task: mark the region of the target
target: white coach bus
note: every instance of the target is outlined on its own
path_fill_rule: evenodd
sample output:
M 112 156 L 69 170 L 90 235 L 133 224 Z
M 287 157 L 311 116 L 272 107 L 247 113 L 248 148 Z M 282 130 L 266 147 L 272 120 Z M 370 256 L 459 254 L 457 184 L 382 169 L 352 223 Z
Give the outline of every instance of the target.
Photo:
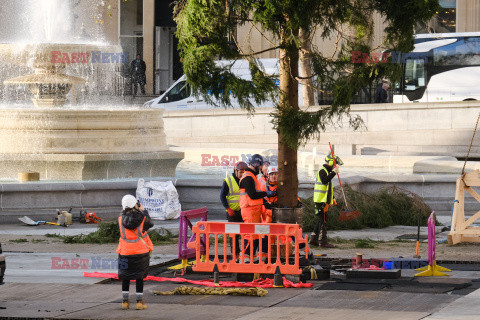
M 480 100 L 480 32 L 470 32 L 466 33 L 420 34 L 415 36 L 415 47 L 413 52 L 401 57 L 392 55 L 392 62 L 402 62 L 403 71 L 402 82 L 396 85 L 393 99 L 393 103 L 458 101 Z

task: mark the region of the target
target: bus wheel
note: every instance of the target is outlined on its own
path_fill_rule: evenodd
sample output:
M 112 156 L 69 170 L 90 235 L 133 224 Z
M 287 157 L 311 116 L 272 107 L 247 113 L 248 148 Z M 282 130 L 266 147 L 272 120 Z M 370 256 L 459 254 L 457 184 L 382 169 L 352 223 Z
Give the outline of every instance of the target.
M 466 99 L 462 100 L 464 101 L 476 101 L 476 99 L 472 98 L 468 98 Z

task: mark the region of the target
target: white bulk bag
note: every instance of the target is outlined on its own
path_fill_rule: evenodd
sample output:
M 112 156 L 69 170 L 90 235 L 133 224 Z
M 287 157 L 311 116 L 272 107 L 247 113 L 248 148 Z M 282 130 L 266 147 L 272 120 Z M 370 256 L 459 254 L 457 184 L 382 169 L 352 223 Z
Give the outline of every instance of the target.
M 171 181 L 164 182 L 156 181 L 151 181 L 147 182 L 143 179 L 139 179 L 137 185 L 136 196 L 145 209 L 147 209 L 151 218 L 154 219 L 164 220 L 169 219 L 178 219 L 181 211 L 181 207 L 176 189 Z

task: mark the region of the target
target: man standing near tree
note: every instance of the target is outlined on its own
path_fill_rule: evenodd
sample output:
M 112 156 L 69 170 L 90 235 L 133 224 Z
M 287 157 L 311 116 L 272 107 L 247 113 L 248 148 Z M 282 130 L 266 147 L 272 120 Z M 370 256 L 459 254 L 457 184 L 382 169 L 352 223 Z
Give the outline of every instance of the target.
M 309 241 L 309 244 L 326 248 L 332 248 L 335 247 L 327 242 L 327 216 L 329 207 L 336 205 L 336 203 L 333 192 L 332 180 L 339 171 L 339 165 L 343 165 L 342 161 L 339 157 L 335 156 L 335 162 L 332 155 L 330 154 L 325 157 L 325 163 L 317 173 L 314 191 L 315 214 L 318 216 L 318 221 L 316 225 Z M 321 231 L 321 238 L 319 243 L 319 237 Z
M 249 162 L 249 165 L 244 174 L 240 180 L 240 200 L 241 214 L 244 222 L 251 223 L 261 223 L 261 218 L 263 206 L 263 197 L 274 197 L 277 193 L 274 191 L 261 191 L 261 183 L 257 177 L 263 165 L 263 156 L 254 153 Z
M 276 191 L 262 191 L 262 186 L 260 181 L 257 176 L 260 172 L 263 165 L 263 157 L 258 154 L 253 154 L 250 160 L 248 167 L 240 180 L 240 203 L 242 219 L 246 223 L 261 223 L 263 208 L 263 199 L 266 197 L 276 197 Z M 253 243 L 253 253 L 255 254 L 258 248 L 259 244 L 258 236 L 246 236 L 244 246 L 245 247 L 244 251 L 248 256 L 250 243 Z

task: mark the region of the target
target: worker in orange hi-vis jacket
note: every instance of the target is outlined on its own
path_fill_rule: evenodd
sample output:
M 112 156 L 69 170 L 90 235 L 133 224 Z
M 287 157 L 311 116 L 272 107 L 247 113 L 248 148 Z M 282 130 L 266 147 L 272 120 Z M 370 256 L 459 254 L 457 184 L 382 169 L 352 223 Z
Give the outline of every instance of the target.
M 263 156 L 254 153 L 249 162 L 249 165 L 242 177 L 239 184 L 240 190 L 240 201 L 241 213 L 244 223 L 262 223 L 263 199 L 266 197 L 272 197 L 276 196 L 276 191 L 262 191 L 261 182 L 257 177 L 263 164 Z M 258 248 L 258 238 L 254 239 L 247 238 L 248 245 L 253 241 L 253 252 L 255 253 Z M 245 252 L 249 251 L 249 246 L 245 244 Z
M 131 279 L 136 281 L 136 298 L 137 302 L 136 307 L 137 310 L 142 310 L 147 308 L 143 295 L 143 283 L 148 271 L 150 260 L 150 254 L 153 249 L 153 245 L 147 232 L 153 225 L 147 210 L 145 210 L 141 203 L 132 195 L 125 195 L 122 199 L 122 214 L 118 219 L 118 223 L 120 231 L 119 243 L 116 250 L 119 255 L 118 262 L 118 276 L 122 281 L 122 309 L 129 309 L 129 287 Z
M 269 166 L 267 172 L 267 184 L 262 184 L 262 190 L 266 192 L 267 191 L 277 191 L 278 170 L 278 166 Z M 272 197 L 268 197 L 264 198 L 264 204 L 262 210 L 262 222 L 267 223 L 272 223 L 272 208 L 276 206 L 277 202 L 277 195 Z
M 266 186 L 268 182 L 268 169 L 270 165 L 270 162 L 268 161 L 264 161 L 259 175 L 258 178 L 262 184 Z
M 249 165 L 244 174 L 240 180 L 240 204 L 242 217 L 245 223 L 260 223 L 261 219 L 263 204 L 263 198 L 268 197 L 273 197 L 276 195 L 276 191 L 262 191 L 261 183 L 257 176 L 258 175 L 263 164 L 263 157 L 257 154 L 254 154 L 249 161 Z

